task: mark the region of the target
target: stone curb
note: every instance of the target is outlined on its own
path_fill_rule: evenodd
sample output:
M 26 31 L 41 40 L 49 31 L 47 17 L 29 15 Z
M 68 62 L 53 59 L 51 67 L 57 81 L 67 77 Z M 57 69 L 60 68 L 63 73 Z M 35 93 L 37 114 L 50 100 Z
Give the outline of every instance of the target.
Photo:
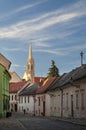
M 77 125 L 85 126 L 86 128 L 86 119 L 82 121 L 75 119 L 70 119 L 58 118 L 53 117 L 49 117 L 47 118 L 53 120 L 58 121 L 62 121 L 70 123 Z

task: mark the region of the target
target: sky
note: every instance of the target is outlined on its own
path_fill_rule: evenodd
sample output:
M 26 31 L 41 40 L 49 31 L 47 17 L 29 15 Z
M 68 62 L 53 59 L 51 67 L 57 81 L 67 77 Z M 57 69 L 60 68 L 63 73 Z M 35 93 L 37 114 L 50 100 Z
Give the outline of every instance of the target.
M 4 55 L 5 57 L 11 61 L 11 64 L 10 71 L 14 71 L 21 77 L 22 77 L 26 69 L 26 64 L 28 56 L 29 47 L 30 43 L 32 43 L 33 55 L 35 63 L 35 76 L 47 76 L 48 71 L 51 66 L 51 60 L 54 60 L 57 67 L 58 67 L 60 75 L 64 73 L 66 73 L 79 66 L 80 66 L 81 62 L 80 56 L 80 52 L 83 51 L 84 55 L 83 56 L 83 62 L 85 65 L 86 61 L 86 0 L 0 0 L 0 53 Z

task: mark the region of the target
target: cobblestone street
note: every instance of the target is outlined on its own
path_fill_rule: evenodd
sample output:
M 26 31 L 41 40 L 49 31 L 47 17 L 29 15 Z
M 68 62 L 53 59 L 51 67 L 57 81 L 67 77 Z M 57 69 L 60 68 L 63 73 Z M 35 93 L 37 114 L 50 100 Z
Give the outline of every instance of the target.
M 19 129 L 24 130 L 86 130 L 86 127 L 84 126 L 82 126 L 70 123 L 64 121 L 49 119 L 45 118 L 33 117 L 29 117 L 26 113 L 26 115 L 20 113 L 16 113 L 12 115 L 12 117 L 5 119 L 0 119 L 0 130 L 21 130 Z

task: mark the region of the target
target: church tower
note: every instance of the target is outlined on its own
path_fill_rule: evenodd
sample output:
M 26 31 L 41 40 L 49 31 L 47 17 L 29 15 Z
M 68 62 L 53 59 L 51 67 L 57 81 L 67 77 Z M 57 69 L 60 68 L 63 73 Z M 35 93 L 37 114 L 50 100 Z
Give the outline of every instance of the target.
M 34 83 L 34 59 L 32 53 L 32 44 L 30 44 L 29 48 L 29 52 L 26 66 L 26 70 L 24 74 L 23 79 L 27 80 L 26 81 L 30 79 L 32 83 L 33 81 Z

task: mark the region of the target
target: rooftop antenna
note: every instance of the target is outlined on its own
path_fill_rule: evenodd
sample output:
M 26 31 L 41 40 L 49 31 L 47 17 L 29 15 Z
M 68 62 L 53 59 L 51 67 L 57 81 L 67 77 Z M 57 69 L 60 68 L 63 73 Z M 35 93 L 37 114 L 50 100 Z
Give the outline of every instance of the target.
M 84 53 L 81 51 L 80 55 L 81 57 L 81 67 L 83 64 L 83 57 Z

